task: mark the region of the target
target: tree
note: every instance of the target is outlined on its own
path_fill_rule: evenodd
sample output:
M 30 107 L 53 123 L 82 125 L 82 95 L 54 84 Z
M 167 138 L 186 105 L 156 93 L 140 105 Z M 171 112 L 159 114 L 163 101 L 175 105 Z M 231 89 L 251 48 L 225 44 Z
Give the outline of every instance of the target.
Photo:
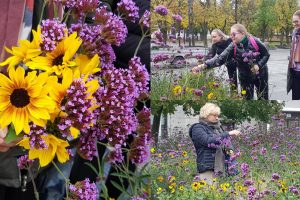
M 289 38 L 291 30 L 293 29 L 291 21 L 292 21 L 292 16 L 295 11 L 299 9 L 298 2 L 297 0 L 277 0 L 275 4 L 275 9 L 277 17 L 277 28 L 284 36 L 285 34 L 286 42 L 288 45 L 290 42 Z M 282 39 L 281 41 L 281 47 L 282 45 Z
M 261 37 L 262 41 L 265 42 L 266 38 L 269 37 L 269 36 L 276 24 L 276 16 L 274 7 L 275 3 L 275 0 L 262 0 L 255 15 L 255 23 L 257 28 L 256 33 L 257 31 L 257 36 Z

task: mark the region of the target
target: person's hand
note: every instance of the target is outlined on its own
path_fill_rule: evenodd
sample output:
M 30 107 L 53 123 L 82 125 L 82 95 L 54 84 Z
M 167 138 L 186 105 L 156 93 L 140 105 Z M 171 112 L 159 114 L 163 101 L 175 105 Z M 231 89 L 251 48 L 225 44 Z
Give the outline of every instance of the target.
M 9 143 L 5 143 L 5 138 L 7 134 L 8 130 L 6 126 L 5 128 L 1 129 L 0 130 L 0 152 L 4 152 L 8 151 L 11 147 L 17 146 L 15 145 L 20 141 L 19 139 L 11 142 Z
M 258 70 L 259 72 L 259 67 L 256 63 L 251 69 L 252 73 L 257 74 Z
M 197 73 L 198 73 L 205 68 L 205 64 L 201 64 L 192 68 L 192 73 L 196 74 Z
M 239 136 L 240 135 L 240 131 L 236 130 L 233 130 L 229 132 L 229 135 L 232 136 Z

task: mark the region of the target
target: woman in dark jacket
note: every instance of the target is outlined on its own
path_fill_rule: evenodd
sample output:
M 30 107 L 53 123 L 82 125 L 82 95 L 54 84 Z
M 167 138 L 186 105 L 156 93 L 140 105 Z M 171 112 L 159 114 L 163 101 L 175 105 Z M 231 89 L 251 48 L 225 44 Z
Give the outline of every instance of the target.
M 258 39 L 249 34 L 244 26 L 240 24 L 236 24 L 231 27 L 231 37 L 233 42 L 218 56 L 204 62 L 205 63 L 194 68 L 193 67 L 193 71 L 206 68 L 218 67 L 230 60 L 234 58 L 237 63 L 237 67 L 239 72 L 239 79 L 242 89 L 242 93 L 246 99 L 254 99 L 254 87 L 256 88 L 257 96 L 259 100 L 263 99 L 268 101 L 268 71 L 267 62 L 270 55 L 265 45 Z
M 208 60 L 214 57 L 216 56 L 214 55 L 219 55 L 231 44 L 232 40 L 232 39 L 227 36 L 219 29 L 214 29 L 211 33 L 212 45 L 207 54 L 204 58 L 204 61 Z M 236 63 L 234 59 L 231 59 L 225 63 L 230 81 L 232 90 L 236 90 L 237 84 L 237 76 Z
M 289 60 L 288 70 L 287 85 L 287 92 L 288 94 L 291 89 L 292 91 L 292 100 L 300 100 L 300 10 L 299 10 L 294 13 L 292 20 L 294 28 L 294 30 L 292 36 L 292 42 Z
M 225 132 L 221 129 L 219 121 L 220 109 L 217 105 L 210 103 L 206 103 L 200 110 L 200 114 L 199 123 L 193 124 L 189 131 L 191 137 L 196 150 L 197 156 L 197 167 L 199 174 L 201 180 L 206 180 L 210 184 L 212 183 L 213 179 L 216 175 L 225 175 L 225 156 L 223 152 L 223 148 L 221 146 L 221 141 L 230 136 L 237 136 L 241 133 L 239 131 L 235 130 L 229 132 Z

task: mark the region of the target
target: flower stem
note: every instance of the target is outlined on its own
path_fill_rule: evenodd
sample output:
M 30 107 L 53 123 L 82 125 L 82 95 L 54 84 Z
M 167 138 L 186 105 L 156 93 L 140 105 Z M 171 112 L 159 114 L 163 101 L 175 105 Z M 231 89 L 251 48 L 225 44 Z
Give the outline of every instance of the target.
M 69 178 L 68 180 L 59 168 L 52 159 L 52 163 L 53 165 L 57 170 L 61 176 L 65 179 L 66 185 L 66 199 L 68 199 L 68 191 L 69 183 L 70 185 Z
M 43 3 L 40 17 L 38 25 L 39 24 L 40 25 L 43 18 L 44 11 L 47 3 L 47 0 L 44 0 Z
M 142 36 L 142 37 L 139 42 L 137 47 L 134 53 L 134 57 L 133 55 L 134 58 L 136 56 L 139 49 L 142 43 L 142 42 L 146 36 L 148 31 L 148 29 Z
M 32 172 L 29 166 L 28 168 L 28 173 L 32 181 L 34 192 L 34 193 L 36 200 L 39 200 L 39 193 L 38 193 L 36 185 L 34 179 Z

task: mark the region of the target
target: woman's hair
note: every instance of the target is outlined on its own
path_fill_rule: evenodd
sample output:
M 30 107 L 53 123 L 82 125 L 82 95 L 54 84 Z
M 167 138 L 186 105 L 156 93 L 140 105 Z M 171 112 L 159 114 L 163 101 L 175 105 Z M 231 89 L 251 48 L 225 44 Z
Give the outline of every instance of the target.
M 222 40 L 227 40 L 228 38 L 228 36 L 223 32 L 219 29 L 213 29 L 211 33 L 215 32 L 220 36 Z
M 294 16 L 298 16 L 300 19 L 300 10 L 298 10 L 292 15 Z
M 220 107 L 219 107 L 215 104 L 211 103 L 207 103 L 202 107 L 201 107 L 200 111 L 199 120 L 204 119 L 205 119 L 211 114 L 215 114 L 220 115 L 221 111 L 220 112 Z
M 233 28 L 237 30 L 238 32 L 243 33 L 247 35 L 249 35 L 248 31 L 247 30 L 244 25 L 240 24 L 235 24 L 230 27 Z

